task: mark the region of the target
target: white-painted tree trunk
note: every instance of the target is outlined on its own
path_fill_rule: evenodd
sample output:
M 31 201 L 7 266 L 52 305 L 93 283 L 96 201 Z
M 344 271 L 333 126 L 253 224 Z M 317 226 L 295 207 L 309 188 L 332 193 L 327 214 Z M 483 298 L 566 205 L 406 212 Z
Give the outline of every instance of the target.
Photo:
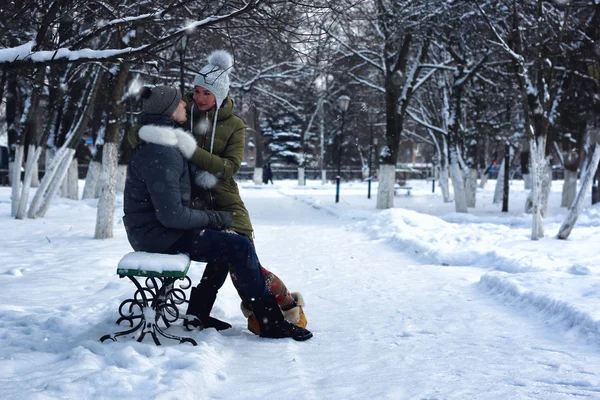
M 39 185 L 40 181 L 39 180 L 39 155 L 38 158 L 34 164 L 32 168 L 32 174 L 31 187 L 37 188 Z M 41 149 L 40 151 L 40 157 L 41 155 Z
M 15 159 L 13 165 L 12 185 L 11 200 L 11 216 L 14 217 L 16 216 L 18 209 L 20 200 L 21 182 L 21 171 L 23 162 L 24 152 L 24 145 L 20 145 L 16 147 Z
M 486 185 L 488 178 L 488 174 L 483 173 L 483 171 L 480 173 L 482 174 L 479 185 L 479 188 L 484 189 Z
M 71 161 L 67 174 L 65 181 L 67 184 L 62 186 L 66 188 L 66 190 L 63 196 L 69 199 L 77 200 L 79 199 L 78 178 L 78 160 L 74 157 Z
M 28 218 L 36 218 L 41 205 L 44 198 L 54 180 L 54 178 L 61 166 L 64 159 L 68 153 L 67 148 L 61 148 L 53 158 L 51 163 L 47 158 L 46 165 L 47 165 L 46 170 L 39 187 L 33 199 L 32 200 L 27 213 Z M 48 157 L 48 151 L 45 156 Z
M 523 177 L 524 182 L 524 186 L 525 190 L 531 190 L 532 188 L 532 178 L 531 174 L 524 174 Z
M 465 185 L 466 201 L 467 207 L 475 208 L 476 206 L 477 178 L 478 172 L 476 168 L 470 168 L 468 172 Z
M 322 185 L 325 185 L 327 182 L 326 171 L 324 168 L 321 172 L 321 180 Z
M 102 164 L 96 161 L 91 161 L 89 165 L 88 170 L 86 175 L 86 179 L 82 196 L 82 199 L 89 199 L 96 198 L 96 189 L 101 179 L 102 168 Z
M 24 219 L 26 216 L 26 214 L 28 199 L 34 172 L 34 165 L 36 165 L 41 153 L 42 148 L 31 144 L 28 149 L 28 154 L 23 183 L 20 199 L 19 205 L 15 217 L 18 219 Z
M 531 162 L 532 182 L 531 200 L 532 212 L 532 231 L 531 240 L 538 240 L 544 237 L 542 214 L 541 213 L 541 203 L 542 175 L 545 165 L 544 150 L 545 152 L 545 139 L 540 137 L 537 144 L 535 139 L 530 139 Z
M 493 200 L 493 204 L 498 204 L 502 202 L 503 196 L 503 186 L 505 171 L 505 164 L 504 160 L 503 160 L 499 167 L 494 193 Z
M 255 167 L 254 170 L 253 176 L 253 180 L 256 185 L 262 185 L 263 183 L 262 178 L 263 180 L 263 169 L 259 167 Z
M 440 178 L 440 182 L 439 182 L 443 197 L 443 202 L 447 203 L 452 201 L 450 196 L 449 183 L 449 177 L 448 152 L 448 143 L 445 136 L 442 136 L 442 147 L 439 154 L 441 165 Z
M 127 171 L 127 165 L 123 165 L 119 164 L 118 166 L 117 177 L 117 183 L 116 190 L 119 192 L 123 193 L 125 188 L 126 179 Z
M 305 168 L 303 167 L 298 167 L 298 185 L 301 186 L 305 186 Z
M 450 192 L 449 187 L 449 173 L 448 166 L 445 162 L 440 168 L 439 185 L 441 190 L 444 203 L 448 203 L 451 202 Z
M 13 165 L 14 167 L 14 163 L 13 161 L 9 161 L 8 166 L 8 179 L 9 187 L 10 185 L 12 188 L 12 184 L 14 175 L 14 170 Z
M 95 233 L 94 238 L 97 239 L 113 238 L 114 211 L 116 194 L 116 181 L 118 158 L 118 144 L 114 143 L 105 143 L 103 147 L 103 177 L 102 181 L 103 185 L 98 205 Z
M 37 217 L 44 217 L 56 193 L 61 186 L 66 177 L 68 172 L 71 165 L 71 162 L 75 154 L 75 149 L 66 148 L 65 155 L 62 160 L 59 167 L 56 172 L 52 183 L 51 184 L 47 193 L 44 197 L 42 205 L 39 208 L 35 215 Z
M 51 163 L 53 158 L 55 154 L 53 150 L 49 148 L 48 147 L 45 151 L 45 172 L 46 174 L 49 170 L 52 164 Z
M 386 209 L 393 208 L 394 204 L 394 189 L 396 174 L 396 169 L 395 165 L 381 164 L 379 170 L 379 183 L 377 196 L 377 200 L 376 209 Z
M 561 207 L 565 207 L 570 208 L 577 195 L 577 171 L 571 171 L 565 169 L 565 177 L 562 192 Z
M 103 190 L 104 184 L 104 165 L 102 162 L 100 165 L 99 178 L 95 185 L 94 198 L 98 198 L 99 199 Z
M 542 217 L 547 216 L 548 212 L 548 207 L 551 189 L 552 183 L 552 171 L 549 158 L 544 161 L 544 166 L 542 170 L 541 179 L 540 207 L 540 212 Z
M 450 176 L 452 183 L 454 193 L 455 211 L 461 213 L 467 213 L 468 211 L 466 201 L 465 186 L 464 184 L 462 172 L 459 165 L 456 149 L 451 149 Z
M 600 159 L 600 143 L 596 145 L 589 167 L 582 177 L 581 186 L 575 200 L 570 207 L 568 214 L 559 230 L 558 237 L 560 239 L 567 239 L 569 236 L 583 208 L 585 197 L 591 186 L 593 178 L 596 173 Z

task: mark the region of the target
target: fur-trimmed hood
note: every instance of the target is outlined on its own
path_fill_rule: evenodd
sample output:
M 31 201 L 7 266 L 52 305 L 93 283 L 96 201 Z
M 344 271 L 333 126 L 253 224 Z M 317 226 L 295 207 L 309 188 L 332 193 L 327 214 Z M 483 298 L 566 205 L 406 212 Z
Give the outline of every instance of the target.
M 167 146 L 174 146 L 178 148 L 185 157 L 189 160 L 196 150 L 197 146 L 195 138 L 189 133 L 183 129 L 164 126 L 150 125 L 143 125 L 138 132 L 140 139 L 146 142 Z M 202 170 L 194 170 L 192 178 L 197 185 L 202 188 L 207 189 L 213 188 L 218 182 L 218 178 L 212 174 Z
M 146 142 L 167 146 L 177 146 L 178 140 L 178 134 L 188 134 L 182 129 L 167 126 L 149 125 L 143 125 L 138 132 L 139 138 Z M 195 142 L 192 136 L 192 140 Z

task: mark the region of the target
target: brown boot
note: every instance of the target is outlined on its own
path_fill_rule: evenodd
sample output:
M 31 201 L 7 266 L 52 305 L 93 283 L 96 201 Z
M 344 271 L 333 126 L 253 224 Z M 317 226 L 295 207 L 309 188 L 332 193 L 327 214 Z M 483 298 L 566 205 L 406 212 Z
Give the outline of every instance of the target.
M 291 308 L 282 311 L 284 319 L 302 328 L 306 328 L 307 324 L 307 320 L 303 308 L 305 304 L 302 295 L 298 292 L 292 292 L 291 294 L 295 301 Z M 252 311 L 248 309 L 241 302 L 240 304 L 241 310 L 246 318 L 248 318 L 248 329 L 256 335 L 260 335 L 260 325 L 256 317 Z

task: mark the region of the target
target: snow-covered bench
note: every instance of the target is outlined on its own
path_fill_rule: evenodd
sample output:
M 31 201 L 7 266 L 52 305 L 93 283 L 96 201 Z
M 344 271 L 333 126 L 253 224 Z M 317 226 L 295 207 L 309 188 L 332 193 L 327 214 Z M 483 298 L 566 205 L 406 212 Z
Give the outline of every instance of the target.
M 99 339 L 103 342 L 109 339 L 115 341 L 118 336 L 133 334 L 142 329 L 137 341 L 141 342 L 147 333 L 151 335 L 156 345 L 160 345 L 157 333 L 166 338 L 178 340 L 182 343 L 188 342 L 197 345 L 196 341 L 192 338 L 175 336 L 167 333 L 158 325 L 161 320 L 167 329 L 172 322 L 189 317 L 179 312 L 178 305 L 186 303 L 186 295 L 184 290 L 191 287 L 191 281 L 187 274 L 190 264 L 189 256 L 182 254 L 173 255 L 141 252 L 132 252 L 125 255 L 120 261 L 117 268 L 117 273 L 120 278 L 127 277 L 135 284 L 136 290 L 132 298 L 123 301 L 119 307 L 119 312 L 121 316 L 117 321 L 117 325 L 126 320 L 130 325 L 130 329 L 112 334 L 105 335 Z M 176 288 L 175 284 L 176 280 L 184 280 Z
M 394 196 L 396 196 L 397 195 L 399 190 L 404 190 L 406 191 L 408 196 L 412 195 L 411 194 L 412 187 L 403 185 L 395 184 L 394 187 Z

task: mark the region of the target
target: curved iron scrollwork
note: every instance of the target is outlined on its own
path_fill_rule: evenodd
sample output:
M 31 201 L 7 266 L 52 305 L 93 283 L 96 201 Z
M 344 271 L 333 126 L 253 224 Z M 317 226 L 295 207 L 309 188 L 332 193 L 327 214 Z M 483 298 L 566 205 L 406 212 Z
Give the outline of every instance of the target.
M 109 339 L 116 341 L 116 337 L 130 334 L 142 329 L 141 335 L 137 339 L 140 343 L 148 332 L 156 344 L 160 345 L 157 334 L 167 338 L 177 340 L 181 343 L 188 342 L 197 345 L 194 339 L 172 335 L 163 330 L 179 319 L 183 319 L 183 312 L 179 312 L 179 306 L 188 302 L 185 290 L 190 288 L 192 284 L 191 279 L 186 276 L 182 278 L 164 277 L 146 277 L 143 286 L 134 276 L 127 276 L 136 287 L 133 297 L 122 302 L 119 307 L 120 316 L 117 321 L 117 325 L 124 321 L 128 321 L 130 329 L 120 332 L 103 336 L 100 340 L 103 342 Z M 164 328 L 158 324 L 161 320 Z

